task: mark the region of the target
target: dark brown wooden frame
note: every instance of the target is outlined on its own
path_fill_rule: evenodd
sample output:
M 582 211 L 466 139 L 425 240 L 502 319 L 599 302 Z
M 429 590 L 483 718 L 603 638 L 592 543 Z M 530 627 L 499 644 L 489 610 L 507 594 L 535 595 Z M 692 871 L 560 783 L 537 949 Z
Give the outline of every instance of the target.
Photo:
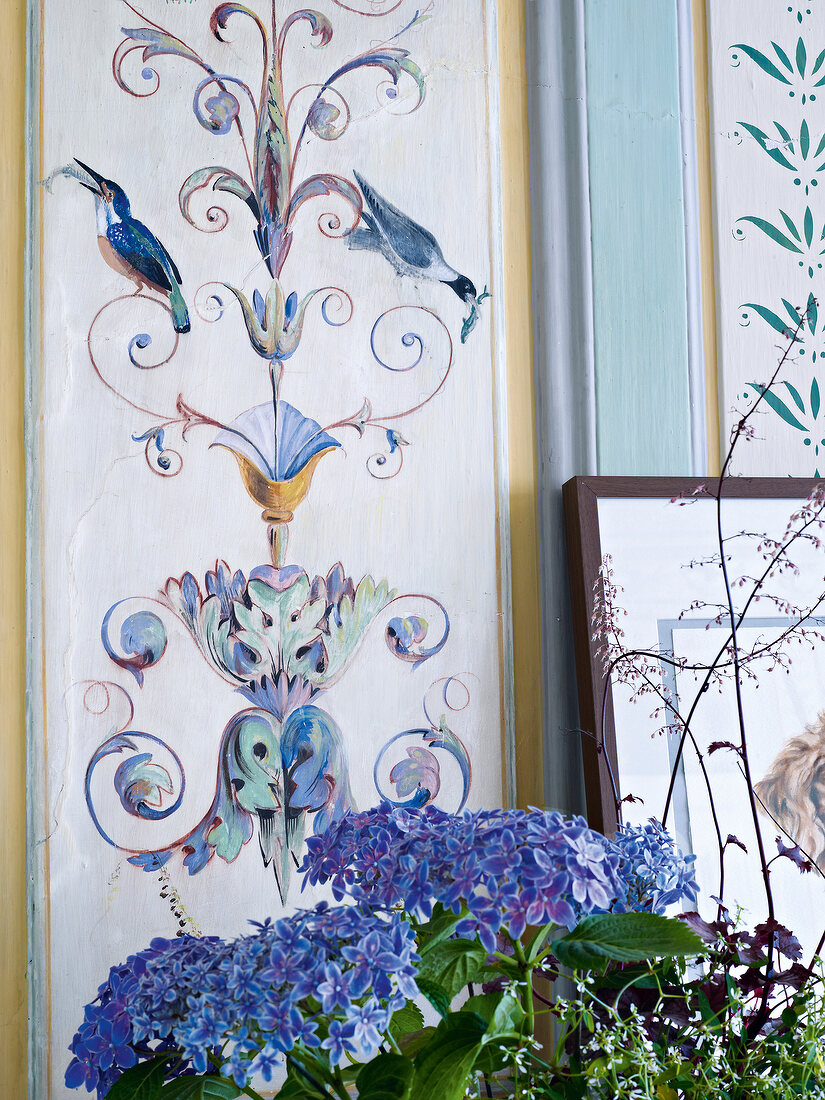
M 574 477 L 563 486 L 563 497 L 573 623 L 573 634 L 578 686 L 579 714 L 588 820 L 593 827 L 609 834 L 616 830 L 617 818 L 609 768 L 621 797 L 621 779 L 619 775 L 612 698 L 592 637 L 593 592 L 603 555 L 598 520 L 598 500 L 606 498 L 669 499 L 681 494 L 689 494 L 702 484 L 712 496 L 718 492 L 719 478 L 639 477 L 594 477 Z M 819 482 L 815 479 L 787 478 L 727 478 L 723 487 L 723 499 L 805 499 Z M 599 752 L 604 705 L 604 753 Z

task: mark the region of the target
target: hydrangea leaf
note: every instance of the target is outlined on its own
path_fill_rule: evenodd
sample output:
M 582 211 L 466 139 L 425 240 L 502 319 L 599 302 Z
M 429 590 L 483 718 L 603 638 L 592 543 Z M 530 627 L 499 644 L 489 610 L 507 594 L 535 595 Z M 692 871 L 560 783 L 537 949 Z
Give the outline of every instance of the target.
M 398 1041 L 403 1053 L 409 1057 L 414 1058 L 420 1050 L 424 1048 L 434 1034 L 437 1029 L 433 1026 L 427 1026 L 417 1031 L 403 1037 Z
M 482 1041 L 487 1029 L 486 1022 L 475 1012 L 459 1012 L 442 1021 L 429 1042 L 420 1052 L 415 1061 L 415 1074 L 410 1100 L 463 1100 L 467 1079 L 482 1048 Z
M 516 997 L 511 993 L 506 993 L 488 993 L 471 996 L 462 1006 L 462 1010 L 475 1012 L 487 1022 L 486 1040 L 513 1032 L 524 1019 L 524 1010 Z
M 507 992 L 498 998 L 498 1002 L 492 1016 L 489 1020 L 487 1031 L 485 1037 L 487 1041 L 500 1036 L 511 1033 L 520 1025 L 524 1018 L 525 1014 L 519 1001 L 511 992 Z
M 168 1065 L 169 1058 L 161 1058 L 142 1062 L 126 1070 L 114 1083 L 106 1095 L 111 1100 L 157 1100 L 161 1095 L 161 1090 Z
M 409 1097 L 414 1071 L 413 1063 L 403 1055 L 385 1052 L 363 1066 L 356 1079 L 359 1100 L 405 1100 Z
M 451 999 L 446 992 L 437 982 L 421 977 L 420 970 L 416 980 L 421 993 L 438 1013 L 443 1019 L 449 1014 L 449 1007 Z
M 483 1041 L 483 1047 L 474 1065 L 474 1070 L 489 1076 L 501 1071 L 508 1065 L 511 1056 L 509 1047 L 520 1039 L 518 1029 L 524 1018 L 524 1013 L 519 1000 L 510 992 L 483 994 L 470 998 L 462 1005 L 462 1011 L 475 1011 L 489 1023 Z
M 621 962 L 643 961 L 648 958 L 699 955 L 705 950 L 699 937 L 678 920 L 651 913 L 630 912 L 621 914 L 606 914 L 587 917 L 568 935 L 553 942 L 554 955 L 564 964 L 580 969 L 600 966 L 608 959 Z
M 323 1094 L 309 1084 L 306 1080 L 290 1069 L 286 1081 L 278 1093 L 278 1100 L 324 1100 Z
M 424 1025 L 424 1018 L 421 1009 L 413 1002 L 408 1002 L 404 1007 L 394 1012 L 389 1025 L 389 1031 L 393 1038 L 397 1041 L 410 1034 L 420 1031 Z
M 451 939 L 439 943 L 423 958 L 419 971 L 420 976 L 435 982 L 444 989 L 450 998 L 455 997 L 467 984 L 477 981 L 485 965 L 489 952 L 475 940 Z
M 419 926 L 417 932 L 419 943 L 418 952 L 423 957 L 437 944 L 442 942 L 452 935 L 461 918 L 437 902 L 433 908 L 433 914 L 430 920 L 424 924 Z
M 230 1080 L 210 1075 L 206 1076 L 189 1076 L 180 1078 L 168 1084 L 159 1094 L 159 1100 L 232 1100 L 243 1095 L 242 1091 Z

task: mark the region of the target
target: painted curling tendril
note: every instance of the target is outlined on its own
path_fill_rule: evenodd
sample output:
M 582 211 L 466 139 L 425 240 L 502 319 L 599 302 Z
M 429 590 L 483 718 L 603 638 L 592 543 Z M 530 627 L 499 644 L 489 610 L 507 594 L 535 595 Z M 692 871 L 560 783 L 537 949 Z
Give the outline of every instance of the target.
M 382 748 L 374 764 L 373 777 L 376 790 L 382 799 L 396 807 L 419 808 L 435 801 L 441 791 L 441 768 L 437 752 L 442 751 L 457 763 L 461 777 L 461 794 L 455 812 L 460 813 L 466 804 L 470 789 L 472 772 L 469 754 L 463 742 L 451 729 L 448 723 L 447 712 L 461 712 L 470 705 L 470 691 L 462 679 L 450 675 L 435 682 L 425 697 L 424 712 L 428 726 L 404 730 L 389 738 Z M 437 723 L 431 719 L 427 699 L 435 691 L 444 710 Z M 393 747 L 404 747 L 406 756 L 391 766 L 387 773 L 387 759 Z M 449 698 L 450 689 L 458 690 L 463 697 L 462 703 L 452 703 Z M 385 778 L 392 785 L 392 789 L 386 786 Z

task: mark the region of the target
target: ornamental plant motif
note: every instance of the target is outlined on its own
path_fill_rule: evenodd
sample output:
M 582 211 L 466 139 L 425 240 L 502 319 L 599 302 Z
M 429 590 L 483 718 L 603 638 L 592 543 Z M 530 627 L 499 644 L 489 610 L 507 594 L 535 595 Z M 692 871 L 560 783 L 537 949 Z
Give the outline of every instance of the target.
M 825 133 L 813 148 L 810 131 L 807 121 L 802 119 L 798 139 L 794 139 L 786 128 L 778 122 L 772 123 L 779 137 L 774 137 L 754 125 L 742 122 L 738 123 L 756 142 L 759 147 L 777 164 L 794 174 L 794 184 L 799 187 L 805 179 L 805 194 L 809 195 L 809 190 L 818 186 L 818 174 L 825 169 Z
M 283 900 L 286 896 L 292 867 L 302 846 L 310 814 L 316 830 L 322 831 L 353 807 L 343 736 L 333 717 L 317 705 L 318 698 L 342 678 L 378 615 L 401 597 L 386 584 L 365 576 L 356 585 L 338 563 L 326 577 L 311 578 L 297 566 L 260 566 L 247 577 L 220 561 L 206 576 L 203 591 L 192 573 L 168 581 L 158 603 L 176 614 L 215 673 L 253 706 L 238 712 L 226 725 L 219 745 L 218 783 L 212 803 L 196 827 L 166 848 L 138 850 L 117 843 L 102 822 L 94 800 L 95 769 L 107 756 L 128 754 L 114 774 L 122 808 L 133 817 L 164 821 L 181 807 L 186 779 L 179 758 L 161 739 L 123 727 L 101 745 L 88 765 L 85 787 L 88 809 L 102 837 L 146 871 L 157 871 L 178 851 L 190 875 L 199 873 L 215 855 L 230 864 L 257 830 L 264 865 L 272 867 Z M 444 725 L 439 729 L 413 729 L 395 735 L 380 753 L 375 768 L 376 787 L 382 792 L 380 772 L 386 748 L 398 741 L 424 741 L 426 748 L 408 748 L 410 764 L 396 764 L 389 777 L 403 803 L 422 806 L 437 796 L 440 786 L 439 748 L 458 761 L 463 780 L 462 807 L 470 787 L 470 761 L 462 742 Z M 157 664 L 166 651 L 166 630 L 158 614 L 144 610 L 125 615 L 119 637 L 124 650 L 119 655 L 108 630 L 118 616 L 119 604 L 108 610 L 102 639 L 109 655 L 141 684 L 145 669 Z M 411 634 L 400 618 L 389 619 L 384 632 L 390 653 L 416 667 L 440 651 L 449 637 L 449 620 L 441 607 L 446 625 L 441 639 L 429 649 L 422 646 L 429 630 L 424 619 Z M 158 746 L 171 754 L 178 774 L 150 761 Z M 425 752 L 426 768 L 417 769 Z
M 772 41 L 771 45 L 776 61 L 770 55 L 744 43 L 737 43 L 728 47 L 731 51 L 731 63 L 735 68 L 742 64 L 739 51 L 756 64 L 760 70 L 781 84 L 791 89 L 788 94 L 791 99 L 801 93 L 801 103 L 815 102 L 817 97 L 815 90 L 825 85 L 825 72 L 822 67 L 825 62 L 825 48 L 810 58 L 805 42 L 801 36 L 797 40 L 792 56 L 776 43 Z
M 822 405 L 820 385 L 815 374 L 802 390 L 785 378 L 770 389 L 763 383 L 751 381 L 747 384 L 752 388 L 743 392 L 744 398 L 763 399 L 768 407 L 786 423 L 802 433 L 803 446 L 812 447 L 814 456 L 818 460 L 821 447 L 825 447 L 825 440 L 816 437 L 823 434 L 819 424 L 819 417 Z M 822 347 L 816 346 L 822 335 L 819 324 L 820 316 L 817 302 L 811 292 L 804 312 L 799 311 L 784 298 L 781 303 L 788 321 L 779 313 L 756 303 L 744 303 L 741 307 L 741 327 L 749 327 L 752 311 L 775 332 L 786 339 L 793 339 L 794 351 L 800 362 L 805 358 L 813 367 L 822 356 Z M 813 476 L 820 477 L 817 462 Z
M 216 57 L 208 57 L 124 0 L 129 19 L 111 62 L 117 88 L 137 99 L 155 96 L 161 87 L 161 60 L 183 62 L 194 74 L 192 108 L 196 122 L 218 140 L 234 134 L 242 164 L 211 164 L 192 172 L 179 188 L 179 212 L 189 228 L 213 235 L 227 228 L 232 202 L 251 222 L 251 237 L 266 286 L 239 286 L 217 278 L 184 300 L 182 273 L 157 235 L 135 217 L 124 187 L 78 160 L 55 170 L 45 184 L 66 176 L 93 194 L 100 249 L 114 270 L 138 287 L 100 306 L 87 332 L 89 359 L 101 382 L 142 419 L 130 438 L 142 447 L 151 472 L 166 479 L 180 474 L 184 458 L 168 439 L 176 432 L 185 443 L 192 428 L 208 428 L 212 446 L 233 453 L 246 492 L 263 511 L 270 560 L 245 574 L 219 560 L 201 584 L 190 571 L 165 583 L 159 598 L 118 600 L 104 615 L 100 636 L 107 656 L 142 688 L 147 674 L 169 651 L 165 617 L 172 614 L 183 624 L 211 670 L 248 703 L 214 734 L 218 775 L 213 798 L 197 825 L 160 848 L 128 845 L 100 795 L 104 761 L 112 767 L 119 808 L 132 818 L 163 822 L 183 806 L 186 779 L 180 757 L 164 739 L 133 727 L 134 703 L 121 686 L 96 681 L 85 692 L 104 698 L 103 715 L 115 700 L 129 711 L 93 753 L 84 777 L 87 808 L 101 837 L 146 871 L 163 871 L 177 853 L 190 874 L 198 874 L 216 856 L 230 864 L 255 834 L 284 900 L 308 827 L 322 831 L 352 808 L 344 735 L 319 699 L 345 675 L 367 633 L 382 615 L 386 648 L 413 671 L 442 650 L 450 634 L 449 614 L 438 600 L 425 594 L 399 595 L 386 580 L 348 578 L 339 563 L 319 577 L 286 562 L 288 532 L 323 457 L 342 453 L 342 432 L 378 432 L 379 448 L 365 463 L 372 478 L 389 479 L 399 474 L 412 439 L 406 424 L 442 392 L 451 372 L 458 318 L 448 324 L 425 305 L 389 307 L 373 321 L 369 352 L 377 366 L 397 377 L 433 359 L 438 370 L 413 403 L 376 413 L 370 398 L 326 426 L 283 397 L 303 338 L 318 318 L 335 329 L 348 324 L 355 307 L 349 292 L 308 277 L 308 291 L 285 282 L 285 263 L 299 246 L 304 207 L 320 198 L 344 205 L 348 214 L 322 213 L 316 225 L 331 247 L 379 252 L 400 277 L 445 282 L 469 309 L 460 330 L 462 343 L 471 335 L 487 292 L 449 266 L 434 235 L 380 196 L 360 175 L 303 170 L 308 138 L 336 142 L 348 131 L 352 113 L 341 89 L 360 70 L 377 76 L 379 103 L 402 115 L 417 110 L 425 99 L 425 78 L 402 40 L 430 18 L 434 3 L 418 9 L 393 34 L 369 36 L 365 50 L 333 63 L 323 83 L 300 86 L 287 45 L 303 33 L 318 51 L 334 42 L 331 15 L 306 7 L 282 13 L 273 0 L 269 22 L 244 3 L 218 2 L 208 19 Z M 229 309 L 239 309 L 251 353 L 264 365 L 260 403 L 221 418 L 201 412 L 182 394 L 168 411 L 131 395 L 132 371 L 157 371 L 179 354 L 193 325 L 218 324 Z M 373 775 L 378 793 L 400 805 L 423 806 L 439 796 L 444 753 L 459 765 L 461 808 L 472 783 L 468 752 L 447 721 L 452 709 L 443 687 L 444 712 L 421 725 L 392 735 L 377 754 Z M 261 87 L 222 70 L 233 30 L 244 21 L 253 27 L 260 52 Z M 386 0 L 350 4 L 332 0 L 338 8 L 376 20 L 401 6 Z M 135 309 L 148 320 L 121 348 L 112 331 L 133 331 Z M 402 600 L 410 605 L 391 618 L 383 613 Z M 406 749 L 406 758 L 392 764 L 390 750 Z M 441 626 L 422 614 L 429 605 Z
M 790 252 L 804 257 L 798 263 L 799 268 L 806 268 L 810 278 L 814 277 L 815 272 L 822 269 L 822 261 L 818 259 L 825 254 L 825 247 L 821 247 L 825 241 L 825 221 L 820 227 L 815 225 L 813 211 L 807 205 L 798 225 L 784 210 L 778 211 L 784 225 L 784 230 L 778 225 L 763 218 L 751 215 L 740 217 L 737 222 L 746 222 L 752 224 L 778 245 Z M 739 225 L 733 232 L 734 239 L 740 241 L 745 239 L 745 230 Z
M 785 170 L 796 188 L 804 187 L 809 203 L 796 211 L 779 208 L 775 216 L 749 213 L 737 218 L 731 232 L 735 241 L 747 240 L 750 225 L 758 229 L 764 243 L 770 242 L 795 257 L 797 267 L 812 280 L 822 271 L 825 252 L 825 224 L 815 200 L 821 171 L 825 168 L 825 138 L 809 109 L 798 121 L 798 131 L 775 120 L 771 124 L 740 121 L 735 136 L 745 131 L 773 162 Z M 775 90 L 783 89 L 803 108 L 816 104 L 818 91 L 825 83 L 825 50 L 813 47 L 801 33 L 791 49 L 774 40 L 766 50 L 741 41 L 729 46 L 732 66 L 740 67 L 744 60 L 772 79 Z M 815 374 L 803 379 L 783 379 L 779 390 L 765 394 L 765 406 L 798 431 L 804 447 L 813 447 L 815 459 L 822 444 L 818 427 L 820 381 Z M 815 338 L 818 316 L 813 294 L 807 294 L 807 306 L 787 284 L 780 309 L 751 301 L 740 307 L 743 312 L 740 323 L 747 326 L 751 310 L 781 335 L 797 330 L 800 358 Z M 814 7 L 788 6 L 787 11 L 801 25 Z M 745 396 L 759 396 L 763 391 L 758 382 L 750 381 Z M 813 366 L 817 353 L 811 348 L 808 362 Z M 818 477 L 819 462 L 813 464 Z

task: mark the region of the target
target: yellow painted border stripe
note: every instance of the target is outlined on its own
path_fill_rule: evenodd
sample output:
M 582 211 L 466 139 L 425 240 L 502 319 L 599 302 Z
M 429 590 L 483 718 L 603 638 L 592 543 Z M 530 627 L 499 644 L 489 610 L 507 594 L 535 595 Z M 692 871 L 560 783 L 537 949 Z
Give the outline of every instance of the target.
M 0 1097 L 25 1098 L 27 1081 L 26 899 L 25 660 L 27 641 L 25 610 L 24 339 L 25 111 L 27 14 L 25 0 L 6 0 L 3 34 L 0 38 L 0 101 L 5 105 L 0 170 L 0 295 L 5 315 L 0 330 L 0 439 L 2 447 L 0 469 L 0 621 L 4 625 L 0 642 L 0 733 L 3 765 L 0 771 L 0 804 L 3 808 L 3 827 L 0 833 L 0 865 L 4 874 L 0 900 L 3 942 L 0 952 Z
M 703 333 L 705 369 L 705 401 L 708 472 L 711 476 L 717 476 L 720 470 L 721 454 L 715 272 L 713 220 L 712 160 L 709 99 L 710 91 L 707 15 L 707 0 L 692 0 L 697 165 Z
M 506 344 L 513 632 L 513 651 L 515 713 L 516 792 L 518 805 L 544 805 L 542 750 L 542 689 L 536 440 L 531 295 L 530 210 L 530 180 L 524 4 L 499 0 L 498 11 L 503 218 L 504 301 Z

